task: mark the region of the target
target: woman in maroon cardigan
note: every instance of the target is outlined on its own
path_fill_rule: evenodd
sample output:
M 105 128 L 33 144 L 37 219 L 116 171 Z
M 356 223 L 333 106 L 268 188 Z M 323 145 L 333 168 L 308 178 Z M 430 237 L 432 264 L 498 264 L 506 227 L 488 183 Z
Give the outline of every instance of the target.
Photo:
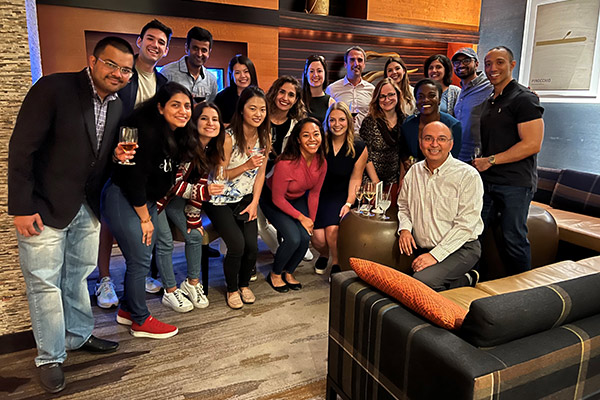
M 272 175 L 267 178 L 267 184 L 260 201 L 261 208 L 267 218 L 275 227 L 283 239 L 276 252 L 272 271 L 266 279 L 277 292 L 286 292 L 290 289 L 299 291 L 301 284 L 294 278 L 293 273 L 305 254 L 308 247 L 318 206 L 319 194 L 325 177 L 327 166 L 324 149 L 322 145 L 323 130 L 317 119 L 310 117 L 298 122 L 292 131 L 284 149 L 275 164 Z

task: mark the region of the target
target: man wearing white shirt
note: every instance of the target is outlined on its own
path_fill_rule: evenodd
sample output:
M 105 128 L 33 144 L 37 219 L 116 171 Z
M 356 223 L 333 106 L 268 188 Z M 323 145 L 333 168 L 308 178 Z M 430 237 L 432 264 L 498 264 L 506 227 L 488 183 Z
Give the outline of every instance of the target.
M 399 247 L 402 254 L 412 255 L 414 251 L 419 255 L 412 261 L 413 277 L 438 291 L 477 283 L 478 275 L 473 268 L 481 256 L 481 248 L 477 237 L 482 233 L 483 225 L 481 214 L 483 199 L 483 183 L 476 169 L 465 163 L 453 158 L 450 152 L 453 145 L 452 135 L 447 126 L 440 122 L 432 122 L 425 126 L 419 138 L 419 146 L 426 159 L 411 167 L 405 176 L 398 199 L 399 239 Z
M 343 102 L 347 104 L 355 119 L 355 132 L 358 133 L 362 122 L 369 110 L 369 104 L 371 100 L 374 89 L 374 85 L 362 79 L 362 73 L 365 67 L 366 53 L 361 47 L 354 46 L 346 50 L 344 57 L 344 66 L 347 72 L 346 76 L 342 79 L 336 81 L 329 85 L 325 92 L 329 95 L 337 102 Z

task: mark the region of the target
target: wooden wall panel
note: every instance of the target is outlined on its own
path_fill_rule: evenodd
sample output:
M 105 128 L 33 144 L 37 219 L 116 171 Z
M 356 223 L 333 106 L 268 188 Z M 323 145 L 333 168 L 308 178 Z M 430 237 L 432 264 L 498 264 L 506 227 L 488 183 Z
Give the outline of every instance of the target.
M 442 27 L 453 27 L 457 29 L 462 29 L 474 31 L 478 31 L 481 6 L 480 0 L 371 0 L 365 0 L 367 3 L 367 20 L 396 23 Z
M 411 83 L 415 83 L 423 77 L 423 62 L 429 55 L 438 53 L 447 54 L 448 43 L 430 41 L 394 38 L 386 38 L 364 35 L 358 35 L 280 28 L 279 57 L 279 75 L 291 75 L 300 79 L 302 74 L 306 57 L 312 54 L 319 54 L 325 56 L 328 64 L 330 83 L 344 76 L 346 72 L 344 68 L 343 56 L 347 48 L 353 45 L 359 45 L 366 51 L 375 51 L 380 53 L 389 52 L 397 52 L 407 64 L 408 69 L 418 69 L 418 71 L 410 75 Z M 366 72 L 383 70 L 386 58 L 367 62 Z
M 277 53 L 278 45 L 278 29 L 274 27 L 186 18 L 141 14 L 47 5 L 38 5 L 38 17 L 43 70 L 44 74 L 62 71 L 76 71 L 86 66 L 85 30 L 110 33 L 133 34 L 137 35 L 144 24 L 156 17 L 174 30 L 174 37 L 185 38 L 189 29 L 196 24 L 210 30 L 216 40 L 247 43 L 248 55 L 255 63 L 260 85 L 267 88 L 278 75 Z M 170 56 L 176 59 L 183 55 L 171 53 Z
M 235 5 L 269 9 L 278 10 L 279 7 L 278 0 L 193 0 L 193 1 L 213 3 Z

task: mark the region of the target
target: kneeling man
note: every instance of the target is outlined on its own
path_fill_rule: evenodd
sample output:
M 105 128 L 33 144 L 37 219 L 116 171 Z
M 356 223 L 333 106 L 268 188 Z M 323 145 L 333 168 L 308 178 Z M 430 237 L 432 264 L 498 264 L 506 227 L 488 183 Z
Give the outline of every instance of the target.
M 418 255 L 411 264 L 415 278 L 423 282 L 437 291 L 474 284 L 478 277 L 476 271 L 471 271 L 480 258 L 481 248 L 477 238 L 482 233 L 483 225 L 481 214 L 483 200 L 483 185 L 480 176 L 475 168 L 452 157 L 453 137 L 447 126 L 440 122 L 432 122 L 424 127 L 419 137 L 419 146 L 426 159 L 411 167 L 404 178 L 398 200 L 399 238 L 399 246 L 401 254 L 412 255 L 414 250 Z

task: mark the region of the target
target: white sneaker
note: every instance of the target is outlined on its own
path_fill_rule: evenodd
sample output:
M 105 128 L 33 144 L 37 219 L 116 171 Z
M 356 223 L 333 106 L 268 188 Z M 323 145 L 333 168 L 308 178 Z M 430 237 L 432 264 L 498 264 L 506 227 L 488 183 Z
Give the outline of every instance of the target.
M 181 290 L 178 287 L 175 291 L 170 293 L 165 291 L 162 298 L 162 304 L 171 308 L 177 312 L 183 313 L 191 311 L 195 307 L 185 296 Z
M 304 257 L 303 256 L 303 260 L 308 262 L 313 260 L 314 257 L 312 253 L 309 248 L 306 253 Z
M 109 276 L 102 278 L 100 282 L 96 284 L 96 289 L 95 294 L 97 298 L 97 305 L 102 308 L 108 309 L 119 304 L 118 298 L 116 294 L 114 285 Z
M 199 283 L 195 285 L 191 285 L 187 279 L 182 282 L 180 286 L 180 290 L 189 298 L 194 307 L 199 308 L 205 308 L 209 306 L 209 302 L 203 291 L 203 286 Z
M 146 276 L 145 281 L 145 291 L 148 293 L 153 293 L 151 294 L 157 293 L 161 290 L 162 286 L 162 284 L 157 280 L 149 276 Z

